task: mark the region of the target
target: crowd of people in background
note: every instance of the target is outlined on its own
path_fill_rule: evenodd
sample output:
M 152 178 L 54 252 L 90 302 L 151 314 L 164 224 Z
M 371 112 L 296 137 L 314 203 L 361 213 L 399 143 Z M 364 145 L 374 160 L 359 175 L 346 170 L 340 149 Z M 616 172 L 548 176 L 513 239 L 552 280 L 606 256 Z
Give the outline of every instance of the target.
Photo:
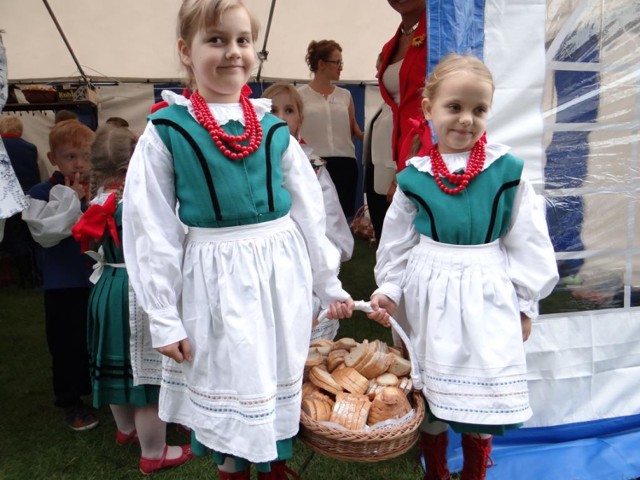
M 98 426 L 97 408 L 108 406 L 116 423 L 115 442 L 140 446 L 139 470 L 144 474 L 179 465 L 210 450 L 221 479 L 250 479 L 253 464 L 260 479 L 298 478 L 287 465 L 298 428 L 303 370 L 310 338 L 323 308 L 331 320 L 351 317 L 355 304 L 338 276 L 341 262 L 350 260 L 355 242 L 349 225 L 356 212 L 359 172 L 355 141 L 363 141 L 364 190 L 378 246 L 371 319 L 387 326 L 393 314 L 407 332 L 419 359 L 428 407 L 420 439 L 427 480 L 450 479 L 446 456 L 448 427 L 463 433 L 464 480 L 484 479 L 493 435 L 521 426 L 529 415 L 523 342 L 528 338 L 539 300 L 550 293 L 558 277 L 544 216 L 534 192 L 522 173 L 522 161 L 508 153 L 508 146 L 486 143 L 485 127 L 495 88 L 490 70 L 474 56 L 444 57 L 429 79 L 426 70 L 426 21 L 424 0 L 387 0 L 401 20 L 395 35 L 382 46 L 375 69 L 383 103 L 362 132 L 350 91 L 338 85 L 344 64 L 342 46 L 334 40 L 312 40 L 304 58 L 313 78 L 304 86 L 278 82 L 253 99 L 246 86 L 253 72 L 258 24 L 241 0 L 184 0 L 179 12 L 177 50 L 187 78 L 184 94 L 163 91 L 163 101 L 153 106 L 143 133 L 133 133 L 126 119 L 111 116 L 94 132 L 68 110 L 59 110 L 49 135 L 47 158 L 56 172 L 41 180 L 36 147 L 22 138 L 23 124 L 17 116 L 0 116 L 0 172 L 7 186 L 0 197 L 2 248 L 17 264 L 20 285 L 43 289 L 46 335 L 51 356 L 54 404 L 61 409 L 65 425 L 78 432 Z M 166 423 L 175 423 L 191 433 L 190 445 L 166 444 Z M 6 63 L 0 47 L 0 106 L 6 101 Z M 473 387 L 463 381 L 460 371 L 475 372 Z M 492 218 L 493 197 L 503 195 Z M 333 323 L 328 336 L 335 336 L 339 322 Z

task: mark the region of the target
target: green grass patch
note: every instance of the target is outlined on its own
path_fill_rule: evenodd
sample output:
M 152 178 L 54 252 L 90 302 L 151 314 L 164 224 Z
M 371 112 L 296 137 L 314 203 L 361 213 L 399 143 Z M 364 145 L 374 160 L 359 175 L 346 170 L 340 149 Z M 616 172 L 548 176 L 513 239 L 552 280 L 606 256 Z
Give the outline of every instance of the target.
M 105 407 L 99 410 L 100 427 L 88 432 L 73 432 L 63 424 L 61 410 L 53 406 L 50 361 L 46 340 L 43 313 L 43 300 L 41 292 L 9 286 L 0 288 L 0 402 L 2 408 L 2 420 L 0 424 L 0 480 L 25 480 L 36 479 L 59 480 L 109 480 L 142 478 L 138 468 L 139 449 L 135 446 L 118 446 L 114 440 L 116 428 L 109 409 Z M 359 479 L 392 479 L 397 480 L 422 479 L 421 471 L 415 469 L 417 447 L 398 458 L 377 463 L 344 462 L 315 454 L 299 440 L 295 446 L 295 455 L 290 464 L 295 471 L 305 468 L 302 478 L 336 480 Z M 355 300 L 367 300 L 374 289 L 373 268 L 375 261 L 375 249 L 356 239 L 356 246 L 352 260 L 343 265 L 340 275 L 344 285 Z M 338 337 L 352 337 L 358 340 L 377 338 L 390 342 L 390 331 L 367 319 L 363 313 L 356 312 L 353 318 L 342 320 Z M 197 458 L 183 466 L 154 474 L 155 479 L 217 479 L 212 460 L 208 458 Z M 185 443 L 188 437 L 169 426 L 168 439 L 171 444 Z

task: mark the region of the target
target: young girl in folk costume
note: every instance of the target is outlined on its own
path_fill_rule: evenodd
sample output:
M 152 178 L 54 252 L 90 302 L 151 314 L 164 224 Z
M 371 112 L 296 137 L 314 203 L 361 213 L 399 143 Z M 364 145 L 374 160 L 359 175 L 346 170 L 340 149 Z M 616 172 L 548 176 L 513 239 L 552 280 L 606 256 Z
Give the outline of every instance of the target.
M 153 345 L 165 355 L 160 400 L 160 418 L 190 427 L 196 440 L 213 450 L 221 479 L 250 479 L 250 463 L 256 463 L 259 479 L 286 479 L 285 459 L 292 455 L 292 440 L 298 431 L 302 378 L 311 329 L 312 291 L 330 308 L 332 318 L 350 317 L 354 302 L 342 288 L 331 262 L 336 251 L 325 235 L 325 217 L 321 189 L 306 156 L 280 119 L 270 114 L 269 99 L 250 100 L 240 93 L 255 64 L 256 21 L 240 0 L 184 0 L 178 15 L 179 53 L 195 88 L 189 99 L 167 91 L 162 95 L 169 106 L 154 113 L 138 142 L 128 172 L 124 195 L 124 250 L 130 278 L 143 308 L 149 315 Z
M 82 243 L 83 251 L 87 251 L 91 242 L 98 242 L 102 256 L 99 260 L 100 270 L 99 278 L 91 278 L 94 283 L 89 300 L 88 321 L 88 346 L 93 386 L 93 401 L 96 408 L 106 404 L 110 406 L 117 428 L 115 440 L 120 445 L 141 444 L 140 471 L 145 474 L 184 463 L 193 456 L 189 446 L 167 446 L 166 441 L 166 424 L 158 416 L 159 384 L 136 384 L 132 370 L 130 344 L 139 350 L 144 344 L 149 331 L 140 330 L 131 335 L 129 326 L 130 308 L 128 278 L 124 263 L 121 232 L 122 208 L 121 197 L 129 160 L 136 143 L 136 136 L 127 128 L 106 125 L 98 130 L 91 152 L 92 172 L 92 204 L 72 229 L 73 237 Z M 148 362 L 160 364 L 160 353 L 146 352 Z M 139 379 L 144 383 L 150 383 L 147 379 Z
M 449 55 L 435 68 L 424 89 L 423 111 L 436 133 L 438 142 L 427 156 L 410 158 L 407 168 L 398 175 L 398 188 L 386 217 L 375 269 L 378 288 L 372 296 L 372 306 L 379 309 L 368 316 L 386 325 L 401 301 L 406 314 L 406 327 L 418 360 L 423 388 L 430 412 L 422 426 L 420 445 L 426 461 L 426 479 L 450 479 L 446 456 L 448 425 L 462 433 L 464 464 L 461 479 L 466 480 L 484 479 L 491 446 L 491 436 L 519 426 L 532 415 L 528 400 L 524 342 L 528 338 L 539 300 L 550 293 L 558 278 L 553 249 L 548 235 L 543 202 L 522 175 L 523 161 L 508 153 L 509 148 L 499 144 L 485 144 L 484 133 L 494 89 L 491 73 L 480 60 L 469 56 Z
M 303 102 L 297 90 L 292 84 L 282 82 L 273 84 L 264 91 L 262 97 L 271 99 L 271 113 L 287 123 L 291 135 L 300 142 L 303 150 L 311 162 L 322 189 L 323 201 L 326 214 L 326 235 L 338 251 L 339 255 L 335 262 L 335 272 L 339 272 L 340 262 L 348 261 L 352 256 L 354 244 L 353 235 L 342 210 L 335 186 L 323 162 L 300 137 L 300 129 L 304 118 L 303 113 Z M 320 338 L 334 338 L 339 326 L 339 322 L 329 321 L 320 325 L 314 324 L 314 330 L 312 334 L 312 340 Z M 313 315 L 314 319 L 318 317 L 322 306 L 318 297 L 314 294 Z

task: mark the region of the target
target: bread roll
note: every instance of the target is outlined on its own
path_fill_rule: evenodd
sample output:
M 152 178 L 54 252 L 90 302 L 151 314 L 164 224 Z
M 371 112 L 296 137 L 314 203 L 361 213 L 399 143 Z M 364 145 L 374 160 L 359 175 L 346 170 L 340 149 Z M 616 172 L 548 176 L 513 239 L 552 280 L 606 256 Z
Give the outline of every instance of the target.
M 352 338 L 346 337 L 338 340 L 334 342 L 333 349 L 343 349 L 349 351 L 353 348 L 354 348 L 359 344 Z
M 400 384 L 398 385 L 398 389 L 399 388 L 405 392 L 405 394 L 409 394 L 413 389 L 412 379 L 405 377 L 400 380 Z
M 401 357 L 403 357 L 403 355 L 400 347 L 390 346 L 388 348 L 389 352 L 397 355 Z
M 351 393 L 359 394 L 363 394 L 367 391 L 369 384 L 369 380 L 356 371 L 354 368 L 346 367 L 335 371 L 332 375 L 337 383 L 345 390 Z
M 378 384 L 384 386 L 393 386 L 395 387 L 399 385 L 400 381 L 397 376 L 392 373 L 384 373 L 376 378 L 377 385 Z
M 323 390 L 335 395 L 336 394 L 343 391 L 342 387 L 337 383 L 330 373 L 317 366 L 311 369 L 309 373 L 309 381 Z
M 315 347 L 321 355 L 325 358 L 327 357 L 331 350 L 331 348 L 330 346 L 322 345 L 323 346 L 319 346 Z
M 302 397 L 304 398 L 310 396 L 311 393 L 315 392 L 319 392 L 319 387 L 308 381 L 307 381 L 302 384 Z
M 368 421 L 368 425 L 374 425 L 384 420 L 400 418 L 410 412 L 412 408 L 404 392 L 398 388 L 394 387 L 385 387 L 377 394 L 373 401 L 369 412 Z
M 316 397 L 306 398 L 302 400 L 301 408 L 308 416 L 315 420 L 320 422 L 327 421 L 331 418 L 333 407 L 333 402 L 328 397 L 324 396 L 326 398 Z
M 327 367 L 329 372 L 333 372 L 337 366 L 343 363 L 345 357 L 349 352 L 343 349 L 338 349 L 336 350 L 332 350 L 327 357 L 326 364 L 327 362 Z
M 309 348 L 307 358 L 305 362 L 305 367 L 312 367 L 323 363 L 323 358 L 320 352 L 315 348 Z
M 364 376 L 369 379 L 377 377 L 384 373 L 388 370 L 390 362 L 389 354 L 377 349 L 365 364 L 355 368 Z
M 366 339 L 351 350 L 349 354 L 345 358 L 345 364 L 347 367 L 351 367 L 355 368 L 355 366 L 361 363 L 369 353 L 369 343 Z
M 392 373 L 398 377 L 402 377 L 408 375 L 411 371 L 411 362 L 407 359 L 395 354 L 389 354 L 390 364 L 388 370 L 389 373 Z
M 350 430 L 359 430 L 363 429 L 366 423 L 371 405 L 371 401 L 364 395 L 340 393 L 336 395 L 336 400 L 330 421 L 341 425 Z

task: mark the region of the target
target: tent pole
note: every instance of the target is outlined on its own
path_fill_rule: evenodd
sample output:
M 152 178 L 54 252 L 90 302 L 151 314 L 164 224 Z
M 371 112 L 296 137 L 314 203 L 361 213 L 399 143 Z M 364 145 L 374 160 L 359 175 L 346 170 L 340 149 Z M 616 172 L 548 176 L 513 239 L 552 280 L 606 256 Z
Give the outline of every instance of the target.
M 49 13 L 66 46 L 72 57 L 77 67 L 79 72 L 84 80 L 88 82 L 88 79 L 73 50 L 65 35 L 50 6 L 47 0 L 42 0 Z
M 261 78 L 261 72 L 263 63 L 267 60 L 268 55 L 268 51 L 266 50 L 270 29 L 275 8 L 276 0 L 272 0 L 266 29 L 262 50 L 258 52 L 258 56 L 260 63 L 256 77 L 256 82 L 260 84 Z

